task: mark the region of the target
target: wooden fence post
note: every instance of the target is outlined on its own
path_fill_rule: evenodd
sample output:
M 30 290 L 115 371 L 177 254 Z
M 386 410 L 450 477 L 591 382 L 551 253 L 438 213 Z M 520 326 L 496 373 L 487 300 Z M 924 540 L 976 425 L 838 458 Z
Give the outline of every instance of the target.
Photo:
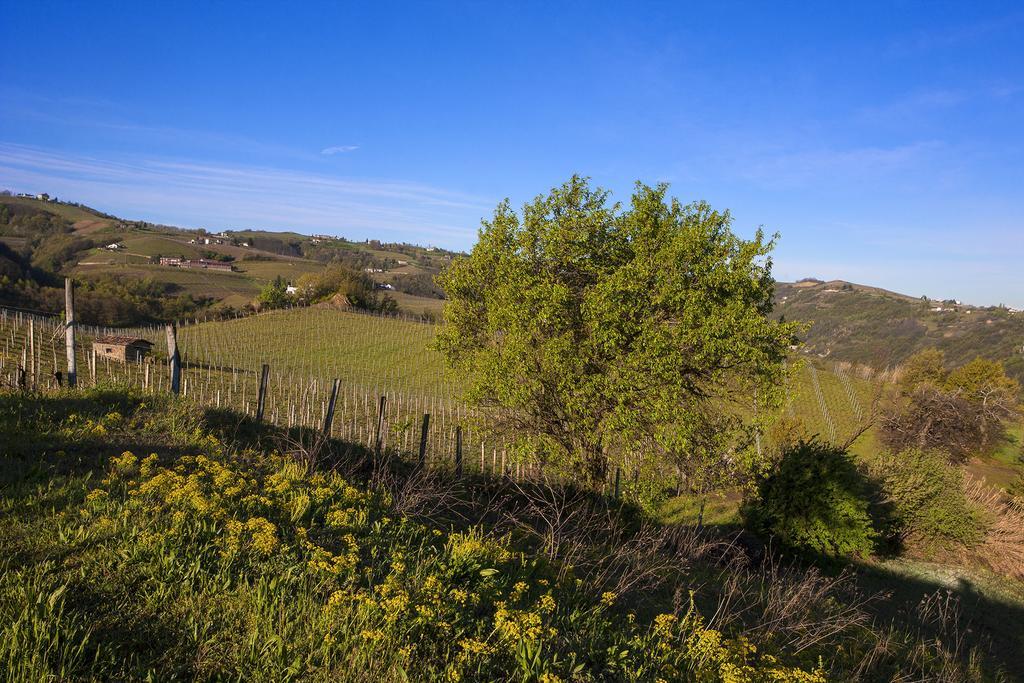
M 621 467 L 617 466 L 615 471 L 614 490 L 614 498 L 617 500 L 621 497 Z
M 428 432 L 430 419 L 430 413 L 424 413 L 422 421 L 418 460 L 418 464 L 421 468 L 425 467 L 426 461 L 426 453 Z
M 75 346 L 75 330 L 76 324 L 74 306 L 74 286 L 72 278 L 65 278 L 65 334 L 67 365 L 67 387 L 76 388 L 77 372 Z
M 262 422 L 264 414 L 267 386 L 269 375 L 269 364 L 262 364 L 262 368 L 257 403 L 256 422 Z
M 30 318 L 29 321 L 29 341 L 28 347 L 30 378 L 30 384 L 32 389 L 35 390 L 37 382 L 37 370 L 35 356 L 35 344 L 34 319 Z
M 323 426 L 323 434 L 328 437 L 331 435 L 332 426 L 335 410 L 337 396 L 340 384 L 340 379 L 335 378 L 332 389 L 327 408 Z
M 181 360 L 176 338 L 176 327 L 174 323 L 166 325 L 166 331 L 168 351 L 168 357 L 170 365 L 170 386 L 171 392 L 175 395 L 180 394 L 181 370 Z
M 387 400 L 386 395 L 381 395 L 379 400 L 377 421 L 376 425 L 374 447 L 374 452 L 377 457 L 381 454 L 382 446 L 384 423 Z
M 457 424 L 455 434 L 456 440 L 455 463 L 455 473 L 457 478 L 461 478 L 463 473 L 462 430 L 462 426 Z

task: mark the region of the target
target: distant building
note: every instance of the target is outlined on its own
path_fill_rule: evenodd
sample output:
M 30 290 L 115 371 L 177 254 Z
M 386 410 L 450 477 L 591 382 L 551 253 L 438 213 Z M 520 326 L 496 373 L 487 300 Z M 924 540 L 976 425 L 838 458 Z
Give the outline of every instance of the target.
M 151 351 L 153 344 L 147 340 L 139 337 L 121 336 L 102 336 L 95 339 L 93 343 L 93 350 L 97 357 L 104 357 L 120 362 L 135 362 L 143 360 L 147 354 Z
M 394 286 L 392 284 L 388 283 L 378 283 L 375 285 L 377 289 L 392 290 L 394 290 Z
M 292 295 L 296 294 L 298 290 L 297 287 L 290 284 L 286 286 L 286 294 L 291 295 Z
M 112 243 L 105 246 L 107 250 L 115 251 L 120 249 L 123 248 L 121 244 L 116 243 Z

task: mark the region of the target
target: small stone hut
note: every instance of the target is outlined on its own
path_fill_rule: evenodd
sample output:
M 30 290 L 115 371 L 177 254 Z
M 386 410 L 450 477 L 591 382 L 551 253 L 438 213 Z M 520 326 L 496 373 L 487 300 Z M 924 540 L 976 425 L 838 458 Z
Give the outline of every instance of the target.
M 147 340 L 139 337 L 121 336 L 103 336 L 95 339 L 93 343 L 93 351 L 97 357 L 105 357 L 120 362 L 137 362 L 143 360 L 152 348 L 153 344 Z

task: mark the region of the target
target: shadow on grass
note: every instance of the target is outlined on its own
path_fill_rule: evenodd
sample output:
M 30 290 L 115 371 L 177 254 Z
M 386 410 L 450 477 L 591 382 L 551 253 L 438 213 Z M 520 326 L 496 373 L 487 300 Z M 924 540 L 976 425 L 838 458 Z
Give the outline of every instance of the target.
M 877 563 L 859 563 L 855 565 L 858 586 L 867 593 L 878 593 L 886 597 L 869 605 L 869 611 L 880 623 L 894 623 L 912 631 L 917 630 L 922 638 L 936 639 L 951 646 L 977 647 L 983 651 L 1014 680 L 1024 680 L 1024 588 L 1018 586 L 1016 597 L 1005 589 L 1011 585 L 1011 580 L 939 565 L 902 561 Z

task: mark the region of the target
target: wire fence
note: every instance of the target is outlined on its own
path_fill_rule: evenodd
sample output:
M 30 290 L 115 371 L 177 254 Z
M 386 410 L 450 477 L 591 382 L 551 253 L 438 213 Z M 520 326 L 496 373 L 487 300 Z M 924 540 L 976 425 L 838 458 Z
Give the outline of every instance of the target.
M 232 410 L 282 428 L 325 432 L 344 441 L 416 460 L 429 467 L 455 469 L 461 472 L 526 478 L 544 475 L 538 464 L 515 460 L 508 444 L 487 427 L 486 417 L 459 400 L 457 383 L 429 347 L 437 326 L 414 319 L 312 309 L 298 313 L 270 312 L 238 319 L 184 322 L 175 327 L 180 361 L 180 398 L 203 407 Z M 171 365 L 165 327 L 110 328 L 75 324 L 77 386 L 84 388 L 100 386 L 124 387 L 150 394 L 171 393 Z M 67 383 L 63 318 L 0 307 L 0 381 L 10 389 L 53 390 Z M 105 352 L 110 344 L 96 341 L 111 336 L 148 340 L 153 350 L 123 360 Z

